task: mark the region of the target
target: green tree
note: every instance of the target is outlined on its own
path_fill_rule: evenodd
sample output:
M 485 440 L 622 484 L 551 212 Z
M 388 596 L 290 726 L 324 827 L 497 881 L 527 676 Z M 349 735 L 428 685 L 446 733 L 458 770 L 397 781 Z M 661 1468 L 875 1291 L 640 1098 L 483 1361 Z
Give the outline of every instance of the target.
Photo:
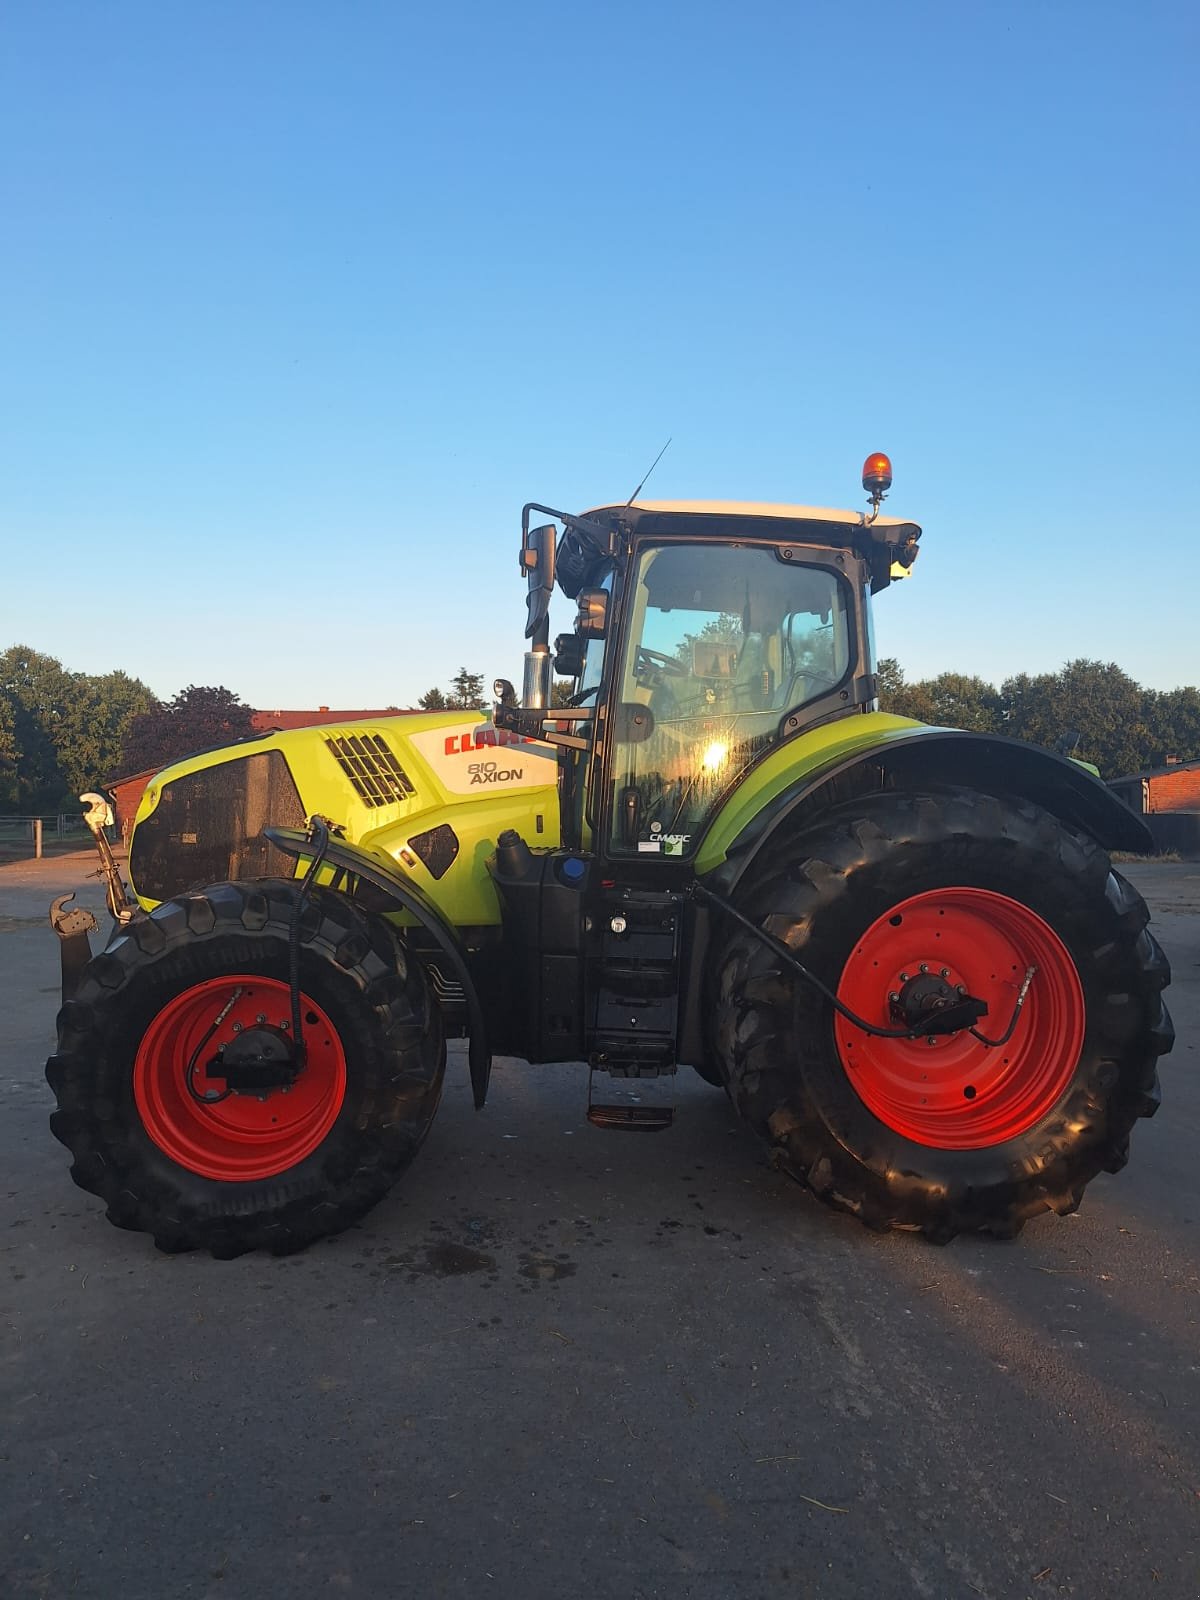
M 1200 757 L 1200 691 L 1193 687 L 1183 687 L 1164 692 L 1147 691 L 1146 717 L 1149 733 L 1149 741 L 1146 765 L 1164 765 L 1169 756 L 1184 761 Z
M 73 677 L 58 660 L 23 645 L 13 645 L 0 656 L 0 696 L 6 701 L 11 740 L 15 747 L 16 767 L 11 799 L 20 812 L 55 810 L 69 801 L 69 789 L 59 761 L 57 745 L 62 731 L 62 722 L 74 692 Z
M 880 709 L 893 715 L 909 717 L 926 722 L 933 722 L 937 720 L 933 703 L 925 685 L 921 683 L 909 684 L 896 658 L 883 658 L 878 663 L 877 670 Z
M 491 701 L 484 694 L 482 674 L 471 672 L 463 666 L 453 679 L 448 691 L 435 687 L 426 691 L 418 700 L 418 705 L 425 710 L 490 710 Z
M 15 718 L 11 701 L 0 689 L 0 808 L 15 809 L 17 804 L 17 783 L 19 752 L 16 737 Z
M 157 703 L 149 710 L 130 719 L 121 758 L 122 771 L 127 774 L 161 767 L 192 753 L 228 744 L 253 733 L 253 710 L 235 694 L 222 686 L 189 686 L 165 704 Z
M 0 793 L 5 803 L 23 811 L 54 811 L 72 806 L 81 789 L 97 785 L 116 767 L 131 718 L 157 703 L 146 685 L 120 671 L 97 675 L 68 671 L 57 659 L 18 644 L 0 655 Z
M 159 703 L 145 684 L 119 670 L 100 676 L 81 675 L 76 686 L 76 694 L 60 719 L 58 745 L 59 764 L 74 796 L 118 774 L 128 733 L 135 718 L 153 711 Z
M 952 672 L 946 672 L 917 686 L 927 696 L 932 709 L 931 721 L 939 725 L 979 732 L 999 732 L 1004 725 L 1004 704 L 996 688 L 978 677 Z
M 876 665 L 876 671 L 881 709 L 892 710 L 890 704 L 886 704 L 892 697 L 900 692 L 905 686 L 905 676 L 898 660 L 893 657 L 879 659 Z
M 1103 776 L 1110 778 L 1140 770 L 1147 762 L 1154 743 L 1147 720 L 1148 703 L 1153 697 L 1115 664 L 1081 658 L 1067 663 L 1059 672 L 1031 676 L 1023 674 L 1006 681 L 1000 689 L 1005 711 L 1004 732 L 1052 748 L 1063 734 L 1077 730 L 1081 737 L 1074 754 L 1097 765 Z
M 447 706 L 458 709 L 486 709 L 491 705 L 484 695 L 482 674 L 471 672 L 462 666 L 452 681 L 450 694 L 447 700 Z

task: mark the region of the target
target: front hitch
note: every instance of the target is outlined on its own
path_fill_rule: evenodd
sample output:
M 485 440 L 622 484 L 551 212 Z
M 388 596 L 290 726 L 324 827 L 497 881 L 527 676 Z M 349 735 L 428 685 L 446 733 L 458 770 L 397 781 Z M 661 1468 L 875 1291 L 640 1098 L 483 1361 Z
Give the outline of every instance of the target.
M 64 1005 L 74 996 L 83 970 L 92 958 L 89 934 L 98 928 L 97 920 L 91 912 L 81 907 L 66 908 L 76 895 L 72 892 L 54 899 L 50 911 L 50 923 L 60 941 L 61 991 Z
M 114 816 L 111 804 L 103 795 L 88 791 L 79 797 L 88 807 L 84 815 L 84 820 L 93 837 L 101 862 L 100 876 L 105 880 L 108 909 L 116 922 L 123 924 L 131 920 L 137 910 L 137 904 L 125 885 L 114 857 L 105 830 L 114 824 Z
M 54 899 L 49 912 L 50 923 L 60 942 L 60 958 L 62 1003 L 66 1004 L 75 995 L 82 972 L 92 957 L 89 935 L 98 929 L 97 920 L 91 912 L 78 906 L 67 908 L 76 895 L 72 892 Z M 132 920 L 138 908 L 121 876 L 105 831 L 114 821 L 111 805 L 103 795 L 90 791 L 79 797 L 88 806 L 83 818 L 94 839 L 101 862 L 100 870 L 93 875 L 105 879 L 107 909 L 119 926 Z

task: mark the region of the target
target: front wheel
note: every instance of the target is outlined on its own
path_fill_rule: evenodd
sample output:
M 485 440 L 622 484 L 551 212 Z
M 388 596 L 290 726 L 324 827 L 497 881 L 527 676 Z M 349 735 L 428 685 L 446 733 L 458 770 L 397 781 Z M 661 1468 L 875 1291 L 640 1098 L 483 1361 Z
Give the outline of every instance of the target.
M 86 968 L 74 998 L 60 1011 L 58 1051 L 46 1065 L 58 1101 L 51 1130 L 72 1151 L 74 1181 L 105 1200 L 110 1221 L 150 1233 L 164 1250 L 204 1248 L 223 1258 L 259 1247 L 284 1254 L 348 1226 L 381 1198 L 415 1154 L 437 1110 L 446 1056 L 441 1021 L 423 970 L 381 919 L 365 914 L 344 896 L 318 887 L 299 911 L 299 1000 L 302 1052 L 294 1052 L 289 943 L 298 885 L 287 880 L 224 884 L 170 901 L 131 923 Z
M 827 1201 L 877 1228 L 914 1228 L 941 1242 L 964 1230 L 1011 1236 L 1040 1211 L 1073 1211 L 1092 1176 L 1124 1165 L 1132 1124 L 1158 1107 L 1157 1057 L 1171 1047 L 1173 1031 L 1160 994 L 1170 970 L 1147 926 L 1147 907 L 1098 846 L 1030 803 L 958 790 L 922 795 L 887 793 L 855 802 L 773 855 L 771 863 L 744 891 L 738 908 L 790 947 L 859 1019 L 890 1033 L 906 1026 L 926 988 L 985 1000 L 988 1014 L 971 1030 L 909 1038 L 879 1037 L 847 1019 L 747 931 L 733 931 L 718 961 L 712 1022 L 717 1059 L 738 1110 L 772 1146 L 777 1163 Z M 1016 1001 L 1030 972 L 1025 1004 Z

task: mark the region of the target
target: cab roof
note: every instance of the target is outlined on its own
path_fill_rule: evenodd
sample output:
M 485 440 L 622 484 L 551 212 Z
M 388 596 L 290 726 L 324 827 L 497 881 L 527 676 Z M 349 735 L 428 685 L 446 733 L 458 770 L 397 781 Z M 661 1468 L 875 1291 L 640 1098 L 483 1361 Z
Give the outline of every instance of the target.
M 872 523 L 862 511 L 787 504 L 715 500 L 640 500 L 628 505 L 612 505 L 595 508 L 586 514 L 591 518 L 617 514 L 636 527 L 643 517 L 687 517 L 780 520 L 835 526 L 845 530 L 872 529 L 878 534 L 884 530 L 895 531 L 898 543 L 921 535 L 919 526 L 903 519 L 879 515 Z

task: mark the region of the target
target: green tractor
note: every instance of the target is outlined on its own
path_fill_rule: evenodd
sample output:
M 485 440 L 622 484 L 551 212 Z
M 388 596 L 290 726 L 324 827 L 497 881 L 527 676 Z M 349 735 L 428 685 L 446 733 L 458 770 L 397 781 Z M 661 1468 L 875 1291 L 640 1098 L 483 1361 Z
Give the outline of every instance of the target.
M 1141 898 L 1111 865 L 1109 851 L 1149 849 L 1145 828 L 1083 764 L 1018 741 L 923 725 L 878 711 L 870 599 L 913 567 L 921 529 L 880 513 L 891 465 L 874 455 L 864 468 L 868 513 L 764 504 L 634 502 L 575 515 L 532 504 L 523 510 L 521 564 L 528 583 L 524 692 L 498 680 L 493 715 L 444 711 L 274 733 L 180 761 L 151 781 L 134 822 L 127 891 L 107 847 L 103 796 L 89 814 L 108 880 L 112 937 L 92 956 L 87 915 L 56 901 L 65 993 L 47 1076 L 58 1100 L 51 1128 L 72 1153 L 74 1181 L 103 1199 L 114 1224 L 151 1233 L 161 1248 L 288 1252 L 348 1226 L 380 1199 L 416 1154 L 440 1102 L 448 1035 L 466 1035 L 475 1105 L 484 1106 L 493 1052 L 538 1062 L 581 1061 L 616 1078 L 667 1077 L 686 1064 L 726 1094 L 784 1171 L 874 1229 L 909 1229 L 941 1242 L 964 1230 L 1010 1237 L 1038 1213 L 1074 1211 L 1089 1180 L 1126 1163 L 1131 1127 L 1158 1107 L 1157 1060 L 1174 1038 L 1161 995 L 1170 975 Z M 620 1105 L 588 1104 L 597 1126 L 652 1131 L 671 1115 L 627 1093 Z M 550 643 L 548 613 L 555 583 L 578 607 L 573 631 Z M 568 705 L 551 705 L 552 670 L 574 681 Z

